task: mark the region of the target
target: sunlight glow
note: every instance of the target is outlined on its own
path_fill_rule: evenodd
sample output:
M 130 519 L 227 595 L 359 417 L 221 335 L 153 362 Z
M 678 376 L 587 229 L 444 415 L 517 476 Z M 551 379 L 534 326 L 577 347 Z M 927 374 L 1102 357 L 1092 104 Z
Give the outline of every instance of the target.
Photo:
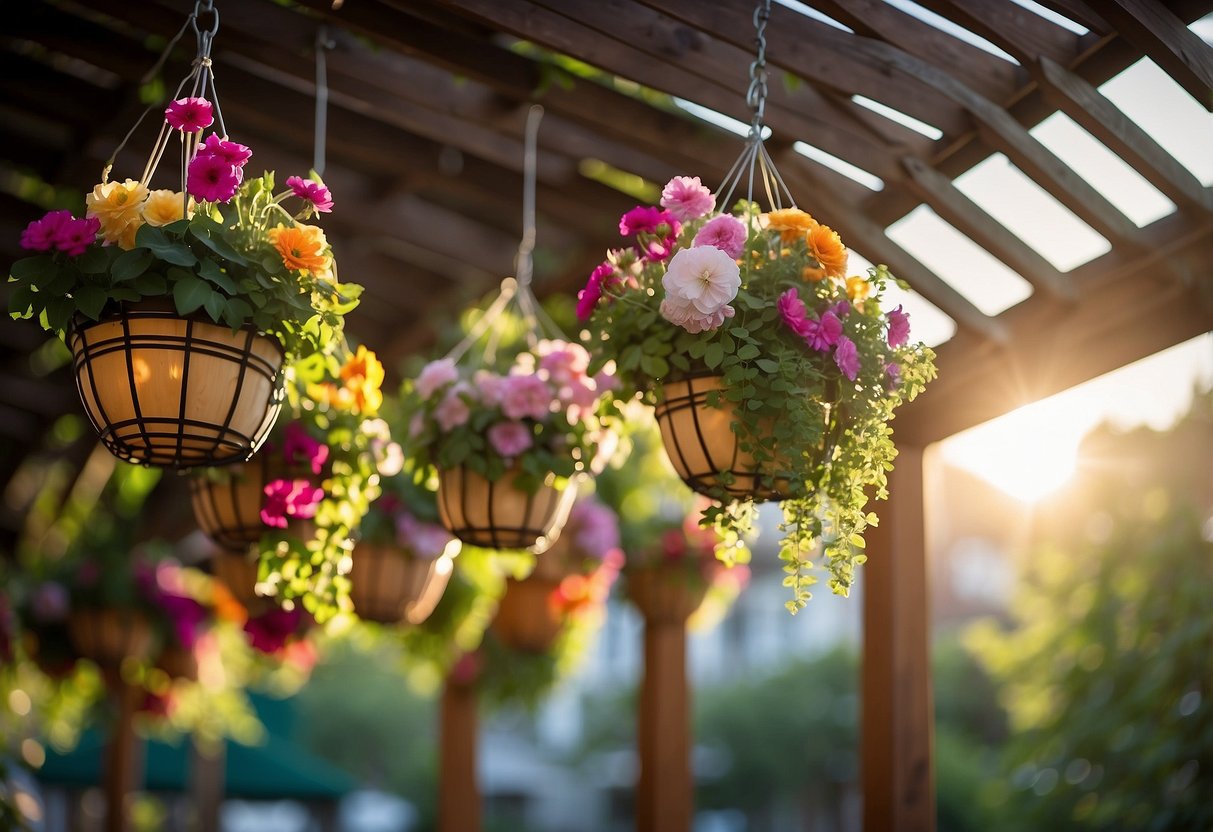
M 943 132 L 937 128 L 929 124 L 880 102 L 860 95 L 852 95 L 852 101 L 924 136 L 933 140 L 937 140 L 943 136 Z
M 748 136 L 751 128 L 750 124 L 720 113 L 714 110 L 684 99 L 673 98 L 675 105 L 698 118 L 722 128 L 742 137 Z M 763 139 L 770 138 L 771 132 L 769 127 L 763 126 Z
M 1032 0 L 1011 0 L 1016 4 L 1069 31 L 1080 36 L 1087 34 L 1090 29 Z
M 853 33 L 853 29 L 817 10 L 797 0 L 775 0 L 776 3 L 789 9 L 848 33 Z
M 795 151 L 874 191 L 884 190 L 884 181 L 867 171 L 816 147 L 801 141 L 796 141 L 793 146 Z
M 895 283 L 888 285 L 881 299 L 881 308 L 887 312 L 899 306 L 909 315 L 912 339 L 919 340 L 931 347 L 936 347 L 953 337 L 957 329 L 955 321 L 944 312 L 916 292 L 904 290 Z M 865 275 L 873 263 L 867 258 L 852 249 L 849 251 L 848 274 L 857 275 Z
M 890 5 L 962 41 L 1016 65 L 1020 64 L 1014 57 L 988 40 L 958 25 L 947 18 L 933 12 L 910 0 L 884 0 Z

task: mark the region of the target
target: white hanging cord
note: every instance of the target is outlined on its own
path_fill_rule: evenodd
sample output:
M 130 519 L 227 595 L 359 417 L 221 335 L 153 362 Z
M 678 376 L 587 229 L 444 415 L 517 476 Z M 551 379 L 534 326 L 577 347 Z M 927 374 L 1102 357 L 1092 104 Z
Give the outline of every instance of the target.
M 326 53 L 336 45 L 329 37 L 327 27 L 322 26 L 318 29 L 315 46 L 316 84 L 315 82 L 316 96 L 314 149 L 313 169 L 320 177 L 324 174 L 326 151 L 327 115 L 329 92 L 327 81 Z

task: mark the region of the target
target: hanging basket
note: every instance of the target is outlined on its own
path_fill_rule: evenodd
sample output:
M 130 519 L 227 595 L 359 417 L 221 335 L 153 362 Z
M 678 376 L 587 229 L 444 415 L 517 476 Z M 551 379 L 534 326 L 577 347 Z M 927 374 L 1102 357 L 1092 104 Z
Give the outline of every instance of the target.
M 737 435 L 730 428 L 735 417 L 734 405 L 721 396 L 718 408 L 706 403 L 710 392 L 724 390 L 720 376 L 700 376 L 666 382 L 661 389 L 655 412 L 666 453 L 678 475 L 696 492 L 715 499 L 722 491 L 732 498 L 765 502 L 789 497 L 786 480 L 773 481 L 757 469 L 752 454 L 741 450 Z M 720 475 L 722 471 L 730 472 L 733 478 L 730 484 L 723 484 Z
M 350 597 L 360 618 L 384 624 L 419 624 L 427 619 L 444 593 L 452 571 L 452 556 L 445 552 L 436 557 L 424 558 L 393 546 L 362 542 L 357 545 L 352 556 Z M 458 544 L 452 544 L 448 549 L 458 550 Z
M 223 551 L 215 554 L 211 561 L 212 574 L 222 582 L 236 600 L 253 614 L 265 607 L 267 600 L 256 593 L 255 588 L 258 578 L 258 560 L 251 558 L 243 551 Z
M 560 633 L 563 621 L 550 602 L 551 595 L 558 590 L 561 581 L 551 578 L 533 575 L 523 580 L 508 579 L 505 593 L 501 599 L 490 629 L 505 646 L 517 651 L 538 654 L 549 651 Z
M 126 658 L 144 659 L 149 655 L 153 640 L 150 624 L 141 612 L 129 609 L 109 608 L 79 608 L 69 614 L 68 629 L 72 644 L 81 656 L 92 661 L 104 670 L 117 670 Z
M 651 568 L 637 569 L 627 574 L 627 594 L 649 624 L 675 625 L 682 626 L 702 605 L 707 595 L 708 583 L 698 576 L 690 574 L 684 569 L 658 566 Z
M 220 465 L 250 459 L 276 419 L 283 398 L 279 381 L 284 352 L 276 341 L 247 327 L 237 331 L 192 317 L 180 318 L 166 304 L 146 303 L 124 304 L 97 322 L 75 321 L 68 334 L 77 386 L 84 408 L 105 446 L 117 457 L 130 462 L 173 468 Z
M 511 470 L 495 482 L 463 466 L 441 470 L 437 495 L 441 521 L 447 530 L 467 544 L 483 548 L 504 549 L 528 549 L 536 554 L 545 551 L 557 540 L 576 498 L 576 488 L 571 484 L 561 491 L 554 487 L 552 476 L 532 495 L 514 486 L 518 470 Z
M 266 485 L 276 479 L 305 479 L 313 483 L 318 479 L 306 466 L 288 466 L 276 456 L 263 453 L 244 463 L 226 466 L 223 471 L 225 477 L 217 478 L 201 473 L 190 478 L 190 492 L 195 519 L 202 531 L 216 544 L 231 551 L 243 551 L 257 542 L 268 529 L 260 517 Z

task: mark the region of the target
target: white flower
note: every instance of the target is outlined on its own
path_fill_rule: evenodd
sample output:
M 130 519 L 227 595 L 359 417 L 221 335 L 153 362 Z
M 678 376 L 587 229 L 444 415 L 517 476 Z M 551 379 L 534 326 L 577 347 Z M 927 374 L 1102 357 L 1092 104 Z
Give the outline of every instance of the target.
M 668 296 L 691 302 L 699 313 L 706 315 L 714 315 L 726 306 L 735 298 L 740 286 L 740 274 L 738 264 L 723 251 L 712 245 L 679 250 L 669 262 L 662 284 Z

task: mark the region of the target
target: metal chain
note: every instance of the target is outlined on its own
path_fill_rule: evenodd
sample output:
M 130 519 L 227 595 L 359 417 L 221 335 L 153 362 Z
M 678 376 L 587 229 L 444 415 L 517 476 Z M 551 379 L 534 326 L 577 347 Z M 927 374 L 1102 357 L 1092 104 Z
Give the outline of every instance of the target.
M 765 30 L 771 14 L 771 0 L 761 0 L 754 11 L 753 20 L 756 32 L 756 58 L 749 67 L 750 82 L 746 97 L 747 104 L 753 111 L 751 131 L 761 133 L 765 111 L 765 105 L 768 93 L 768 72 L 766 66 L 766 43 Z
M 336 44 L 328 35 L 327 27 L 322 25 L 318 30 L 315 46 L 316 82 L 316 100 L 313 167 L 317 175 L 323 176 L 326 160 L 327 110 L 329 94 L 327 79 L 327 66 L 326 55 L 327 51 L 334 48 Z

